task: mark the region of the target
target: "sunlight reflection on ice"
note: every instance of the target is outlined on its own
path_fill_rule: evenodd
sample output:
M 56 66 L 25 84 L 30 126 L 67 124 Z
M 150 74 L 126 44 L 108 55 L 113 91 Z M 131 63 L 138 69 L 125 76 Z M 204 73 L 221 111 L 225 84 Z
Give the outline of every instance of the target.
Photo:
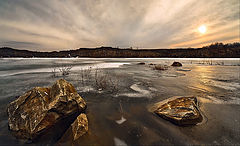
M 79 66 L 73 66 L 71 70 L 72 71 L 84 70 L 89 69 L 90 66 L 92 68 L 90 69 L 103 68 L 117 68 L 121 66 L 122 65 L 127 64 L 131 64 L 129 63 L 100 63 L 96 64 L 91 64 Z M 0 76 L 9 76 L 21 74 L 32 73 L 50 72 L 52 72 L 53 68 L 41 68 L 39 69 L 31 69 L 22 71 L 18 72 L 20 71 L 9 73 L 10 72 L 2 73 Z

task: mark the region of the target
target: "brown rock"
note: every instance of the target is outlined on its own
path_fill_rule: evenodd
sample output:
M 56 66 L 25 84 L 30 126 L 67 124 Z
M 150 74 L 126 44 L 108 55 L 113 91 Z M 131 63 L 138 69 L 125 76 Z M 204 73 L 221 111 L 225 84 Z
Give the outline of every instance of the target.
M 9 129 L 14 132 L 15 136 L 22 138 L 33 139 L 40 134 L 55 124 L 60 120 L 74 114 L 83 112 L 86 108 L 86 104 L 84 100 L 80 96 L 75 89 L 72 84 L 69 83 L 63 79 L 59 79 L 52 87 L 42 88 L 44 87 L 36 87 L 28 91 L 17 99 L 9 104 L 7 111 L 9 116 L 8 120 L 9 124 Z
M 164 65 L 157 64 L 159 65 L 155 65 L 154 68 L 156 70 L 167 70 L 168 68 L 168 66 Z
M 141 62 L 139 63 L 137 64 L 139 65 L 145 65 L 145 62 Z
M 80 137 L 85 134 L 88 130 L 88 122 L 87 117 L 86 115 L 82 113 L 82 114 L 79 115 L 76 120 L 72 123 L 71 128 L 72 126 L 72 131 L 74 140 L 78 139 Z
M 157 65 L 152 63 L 151 63 L 148 65 Z
M 172 62 L 174 63 L 170 66 L 178 67 L 181 67 L 183 65 L 179 62 Z
M 194 125 L 202 121 L 202 116 L 198 108 L 198 102 L 196 97 L 179 97 L 179 98 L 167 100 L 160 102 L 156 104 L 157 108 L 154 112 L 155 113 L 161 117 L 170 121 L 178 125 Z

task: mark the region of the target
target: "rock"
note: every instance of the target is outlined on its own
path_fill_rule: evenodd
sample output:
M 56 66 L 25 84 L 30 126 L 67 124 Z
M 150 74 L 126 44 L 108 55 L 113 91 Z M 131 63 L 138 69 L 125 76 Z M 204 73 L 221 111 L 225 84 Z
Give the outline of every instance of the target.
M 155 64 L 152 63 L 148 64 L 152 66 L 153 65 L 157 65 Z
M 154 68 L 156 70 L 167 70 L 168 68 L 168 66 L 164 65 L 157 64 L 159 65 L 155 65 Z
M 139 65 L 145 65 L 145 62 L 141 62 L 139 63 L 137 64 Z
M 174 63 L 170 66 L 178 67 L 181 67 L 183 65 L 179 62 L 172 62 Z
M 85 134 L 88 130 L 88 123 L 87 116 L 84 114 L 80 114 L 77 118 L 72 124 L 71 126 L 74 140 L 78 139 L 80 137 Z
M 157 108 L 154 112 L 155 113 L 161 117 L 170 121 L 178 125 L 194 125 L 202 121 L 202 116 L 198 108 L 198 102 L 196 97 L 179 97 L 179 98 L 167 100 L 165 100 L 156 104 Z
M 20 138 L 33 139 L 55 124 L 62 119 L 70 116 L 74 114 L 83 112 L 86 108 L 86 104 L 82 97 L 78 94 L 73 85 L 69 83 L 63 79 L 59 79 L 52 87 L 42 88 L 44 87 L 36 87 L 28 91 L 24 94 L 14 101 L 10 103 L 7 109 L 8 116 L 9 128 L 13 132 L 16 137 Z

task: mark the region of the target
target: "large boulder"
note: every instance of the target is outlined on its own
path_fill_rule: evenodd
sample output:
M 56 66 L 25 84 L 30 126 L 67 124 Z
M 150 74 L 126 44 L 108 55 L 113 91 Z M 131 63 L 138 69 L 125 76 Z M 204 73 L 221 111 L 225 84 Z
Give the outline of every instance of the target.
M 194 125 L 202 121 L 202 116 L 198 107 L 198 102 L 196 97 L 178 97 L 180 98 L 176 98 L 165 100 L 156 104 L 155 105 L 156 109 L 154 110 L 154 114 L 155 113 L 161 117 L 170 121 L 178 125 Z
M 181 67 L 183 65 L 179 62 L 172 62 L 174 63 L 170 66 L 177 67 Z
M 72 115 L 77 113 L 81 113 L 86 109 L 86 104 L 82 97 L 78 94 L 73 85 L 69 83 L 63 79 L 59 79 L 52 87 L 45 87 L 47 88 L 40 87 L 36 87 L 28 91 L 17 99 L 9 104 L 7 111 L 9 117 L 8 119 L 9 125 L 9 129 L 14 132 L 14 135 L 19 138 L 33 139 L 51 127 L 59 121 Z
M 87 117 L 86 115 L 82 113 L 83 114 L 80 114 L 77 118 L 72 124 L 71 126 L 74 140 L 78 139 L 80 137 L 85 134 L 88 130 L 88 122 Z

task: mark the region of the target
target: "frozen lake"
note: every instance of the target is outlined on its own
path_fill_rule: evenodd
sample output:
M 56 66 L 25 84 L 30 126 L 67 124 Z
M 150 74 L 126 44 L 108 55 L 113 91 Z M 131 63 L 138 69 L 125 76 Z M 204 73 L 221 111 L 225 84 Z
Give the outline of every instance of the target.
M 186 58 L 108 58 L 54 58 L 50 59 L 42 58 L 31 58 L 27 59 L 19 58 L 0 59 L 0 144 L 23 144 L 21 140 L 17 140 L 8 130 L 7 116 L 6 111 L 7 104 L 25 92 L 36 86 L 51 86 L 57 79 L 64 78 L 73 84 L 80 95 L 84 98 L 87 103 L 87 115 L 90 121 L 89 126 L 91 134 L 86 135 L 75 142 L 71 141 L 71 131 L 67 130 L 59 139 L 40 140 L 35 143 L 40 144 L 71 144 L 76 145 L 80 144 L 87 145 L 99 144 L 106 145 L 148 145 L 171 144 L 220 144 L 224 145 L 235 144 L 239 144 L 240 133 L 240 58 L 227 59 L 221 58 Z M 200 101 L 200 108 L 204 114 L 205 120 L 198 125 L 189 127 L 179 127 L 155 115 L 148 110 L 150 106 L 159 101 L 175 96 L 190 96 L 197 96 Z M 184 67 L 172 67 L 164 71 L 154 70 L 152 64 L 160 64 L 170 66 L 174 61 L 178 61 L 182 63 Z M 63 77 L 59 69 L 68 68 L 69 66 L 70 71 L 69 75 Z M 108 83 L 106 85 L 96 84 L 96 80 Z M 146 65 L 138 65 L 139 62 L 144 62 Z M 95 78 L 97 73 L 100 78 Z

